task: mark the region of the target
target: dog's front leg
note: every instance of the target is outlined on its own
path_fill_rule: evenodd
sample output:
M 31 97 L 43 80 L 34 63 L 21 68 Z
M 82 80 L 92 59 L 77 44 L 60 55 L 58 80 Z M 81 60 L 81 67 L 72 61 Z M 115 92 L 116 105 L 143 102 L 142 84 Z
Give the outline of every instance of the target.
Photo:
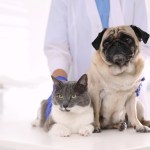
M 137 111 L 136 104 L 137 106 L 136 102 L 137 104 L 137 99 L 134 93 L 127 102 L 126 105 L 126 110 L 128 117 L 128 119 L 131 124 L 136 130 L 138 132 L 142 132 L 142 133 L 146 132 L 150 132 L 150 128 L 146 126 L 143 126 L 139 120 L 138 121 L 137 115 Z
M 94 132 L 98 133 L 101 132 L 100 121 L 99 122 L 100 118 L 99 120 L 100 116 L 100 112 L 101 104 L 101 99 L 99 95 L 99 93 L 92 93 L 91 97 L 94 111 Z

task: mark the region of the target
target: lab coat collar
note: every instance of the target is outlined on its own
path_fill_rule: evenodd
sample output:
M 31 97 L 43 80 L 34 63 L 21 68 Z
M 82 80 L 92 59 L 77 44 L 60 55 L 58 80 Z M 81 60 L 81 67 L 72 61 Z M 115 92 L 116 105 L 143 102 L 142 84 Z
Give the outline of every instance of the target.
M 95 0 L 84 0 L 86 5 L 87 13 L 89 17 L 91 25 L 92 31 L 92 40 L 94 40 L 98 34 L 98 33 L 102 31 L 103 27 L 102 29 L 102 26 L 99 15 L 96 4 Z
M 122 3 L 121 2 L 123 1 L 119 0 L 110 0 L 110 8 L 109 23 L 109 27 L 120 26 L 126 24 L 124 22 L 123 7 Z
M 92 40 L 93 40 L 97 37 L 98 33 L 102 31 L 103 29 L 99 15 L 96 4 L 95 0 L 84 0 L 86 5 L 87 13 L 89 17 L 91 23 L 92 33 Z M 117 26 L 125 24 L 124 23 L 123 14 L 121 6 L 121 1 L 119 0 L 110 0 L 110 12 L 109 23 L 109 27 Z

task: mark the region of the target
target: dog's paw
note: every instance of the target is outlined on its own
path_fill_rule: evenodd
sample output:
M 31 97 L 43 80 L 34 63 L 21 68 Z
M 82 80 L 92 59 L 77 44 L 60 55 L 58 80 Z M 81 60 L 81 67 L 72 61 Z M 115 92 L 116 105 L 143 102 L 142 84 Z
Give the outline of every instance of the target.
M 141 123 L 146 126 L 150 127 L 150 121 L 148 120 L 142 120 Z
M 145 133 L 150 132 L 150 128 L 147 126 L 144 126 L 140 127 L 136 127 L 136 131 L 141 133 Z
M 120 122 L 119 125 L 119 129 L 118 127 L 119 131 L 123 131 L 123 130 L 127 129 L 127 125 L 126 122 Z
M 83 127 L 79 129 L 79 134 L 82 136 L 89 136 L 93 133 L 94 129 L 94 126 L 93 125 L 90 125 Z
M 49 129 L 49 134 L 53 134 L 61 137 L 69 137 L 71 135 L 71 131 L 66 127 L 60 124 L 54 124 L 50 130 Z
M 94 131 L 92 132 L 96 133 L 100 133 L 101 131 L 101 127 L 99 126 L 95 126 L 94 129 Z

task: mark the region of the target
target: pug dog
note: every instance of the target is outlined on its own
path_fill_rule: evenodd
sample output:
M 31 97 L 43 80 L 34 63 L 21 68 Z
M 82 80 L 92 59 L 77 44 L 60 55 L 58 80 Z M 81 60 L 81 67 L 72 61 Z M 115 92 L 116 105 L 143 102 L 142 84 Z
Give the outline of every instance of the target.
M 135 128 L 137 132 L 150 132 L 150 121 L 144 120 L 144 110 L 142 104 L 137 100 L 136 91 L 139 86 L 141 82 L 142 77 L 142 73 L 144 66 L 144 62 L 141 53 L 141 40 L 146 44 L 149 38 L 149 34 L 145 32 L 141 29 L 133 25 L 128 26 L 121 26 L 104 29 L 95 39 L 92 44 L 96 50 L 92 59 L 90 67 L 88 71 L 88 88 L 90 95 L 92 99 L 94 110 L 94 118 L 95 132 L 99 132 L 104 128 L 116 128 L 121 131 L 126 129 L 126 117 L 128 120 L 128 124 Z

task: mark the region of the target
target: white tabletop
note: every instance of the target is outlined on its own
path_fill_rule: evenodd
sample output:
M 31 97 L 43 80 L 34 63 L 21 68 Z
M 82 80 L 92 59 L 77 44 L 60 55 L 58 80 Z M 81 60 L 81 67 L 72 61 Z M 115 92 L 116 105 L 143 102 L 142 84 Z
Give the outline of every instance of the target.
M 107 130 L 103 131 L 100 133 L 95 133 L 92 135 L 88 137 L 84 137 L 77 135 L 73 135 L 70 137 L 62 137 L 50 136 L 41 129 L 36 128 L 36 129 L 31 127 L 30 125 L 30 121 L 23 121 L 19 122 L 15 121 L 2 121 L 1 125 L 0 126 L 0 150 L 4 150 L 1 148 L 10 148 L 18 150 L 25 150 L 23 149 L 29 150 L 33 149 L 41 150 L 39 149 L 45 150 L 49 149 L 54 150 L 77 150 L 81 149 L 81 150 L 86 148 L 86 150 L 119 150 L 136 149 L 147 150 L 145 149 L 150 150 L 150 133 L 137 133 L 132 129 L 127 129 L 126 131 L 122 132 L 115 130 Z

